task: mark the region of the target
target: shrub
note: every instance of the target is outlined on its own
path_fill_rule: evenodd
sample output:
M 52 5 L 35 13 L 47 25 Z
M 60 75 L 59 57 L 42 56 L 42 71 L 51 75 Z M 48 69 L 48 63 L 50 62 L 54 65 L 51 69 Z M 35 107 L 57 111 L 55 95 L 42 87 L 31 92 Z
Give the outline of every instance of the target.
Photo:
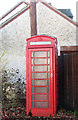
M 3 110 L 6 110 L 10 108 L 10 107 L 25 106 L 26 102 L 25 104 L 26 98 L 26 85 L 24 81 L 22 79 L 23 77 L 22 76 L 18 77 L 19 72 L 16 72 L 20 70 L 15 70 L 12 68 L 11 72 L 10 70 L 4 71 L 3 72 L 2 77 L 3 75 L 2 80 L 2 98 Z

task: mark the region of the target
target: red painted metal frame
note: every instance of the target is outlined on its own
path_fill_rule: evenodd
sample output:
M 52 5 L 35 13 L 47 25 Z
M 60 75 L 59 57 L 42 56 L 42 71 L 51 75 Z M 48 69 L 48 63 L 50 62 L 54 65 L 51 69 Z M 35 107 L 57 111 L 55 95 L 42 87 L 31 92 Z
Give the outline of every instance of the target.
M 31 111 L 34 116 L 37 115 L 37 116 L 40 115 L 40 116 L 46 116 L 46 115 L 50 116 L 50 114 L 51 112 L 50 111 L 51 111 L 51 108 L 48 108 L 48 103 L 49 101 L 48 100 L 44 102 L 47 102 L 47 108 L 36 108 L 34 107 L 34 104 L 33 104 L 33 108 L 31 107 L 31 96 L 32 94 L 30 93 L 30 109 L 31 109 Z M 44 49 L 43 47 L 42 49 L 31 49 L 29 50 L 29 55 L 31 57 L 31 51 L 51 51 L 51 48 L 46 48 Z M 48 92 L 48 88 L 49 86 L 33 86 L 33 92 L 34 94 L 33 95 L 35 95 L 35 93 L 34 93 L 34 87 L 47 87 L 47 93 L 46 94 L 47 94 L 47 98 L 48 98 L 48 94 L 49 94 Z M 41 112 L 41 110 L 43 111 L 43 109 L 45 110 L 46 109 L 46 114 L 45 113 L 43 114 L 43 112 Z M 29 71 L 31 71 L 31 63 L 29 68 Z M 32 86 L 31 84 L 31 81 L 32 79 L 31 78 L 29 83 L 30 83 L 30 85 L 29 86 Z M 53 106 L 53 104 L 52 101 L 50 101 L 51 106 Z M 48 82 L 48 74 L 47 74 L 47 82 Z M 40 100 L 37 100 L 37 102 L 42 102 Z M 38 112 L 35 114 L 35 109 Z M 29 76 L 31 76 L 31 74 L 32 72 L 29 72 L 30 73 Z M 36 100 L 33 101 L 33 103 L 36 102 Z M 33 68 L 33 73 L 35 73 Z M 33 74 L 33 78 L 34 78 L 34 74 Z M 51 92 L 50 92 L 50 96 L 51 96 Z M 31 61 L 31 58 L 30 58 L 30 61 Z M 50 88 L 53 86 L 50 86 Z M 39 93 L 39 94 L 42 94 L 42 93 Z M 38 71 L 37 73 L 39 73 Z M 35 80 L 33 79 L 33 81 Z M 48 113 L 48 111 L 50 112 Z M 48 71 L 47 72 L 48 73 Z M 30 88 L 31 89 L 31 87 Z M 53 90 L 53 88 L 52 89 Z M 50 53 L 51 54 L 51 53 Z M 48 61 L 47 61 L 48 62 Z M 50 65 L 51 66 L 51 65 Z M 34 66 L 33 66 L 34 67 Z M 51 79 L 51 78 L 50 79 Z M 34 84 L 34 83 L 33 83 Z M 30 90 L 31 91 L 31 90 Z M 47 94 L 48 93 L 48 94 Z M 53 97 L 52 97 L 53 98 Z M 48 109 L 47 108 L 48 108 Z M 42 114 L 42 115 L 41 114 Z
M 56 41 L 56 45 L 57 43 L 57 39 L 55 38 L 43 35 L 36 35 L 38 36 L 34 36 L 32 37 L 27 39 L 27 47 L 28 49 L 31 48 L 29 49 L 34 48 L 32 49 L 37 48 L 51 48 L 55 46 L 55 39 Z M 30 42 L 39 42 L 40 41 L 50 41 L 52 43 L 49 45 L 30 45 Z
M 28 39 L 27 40 L 26 55 L 26 91 L 27 89 L 26 98 L 26 104 L 27 116 L 31 110 L 32 115 L 35 116 L 54 116 L 52 115 L 56 114 L 57 106 L 57 73 L 56 75 L 57 67 L 56 68 L 57 60 L 57 47 L 54 45 L 58 43 L 57 42 L 56 38 L 51 37 L 43 35 L 39 35 L 32 37 Z M 36 95 L 41 94 L 39 93 L 34 93 L 34 86 L 33 86 L 33 93 L 31 93 L 31 86 L 32 88 L 31 82 L 32 78 L 31 80 L 31 73 L 33 73 L 37 71 L 34 71 L 34 65 L 35 64 L 31 65 L 31 51 L 43 51 L 50 51 L 50 58 L 49 56 L 50 60 L 50 92 L 49 94 L 48 92 L 48 88 L 47 90 L 47 93 L 41 93 L 42 94 L 47 95 L 47 97 L 48 99 L 48 96 L 50 93 L 50 104 L 51 104 L 50 108 L 48 108 L 48 104 L 49 100 L 47 99 L 47 108 L 34 108 L 34 103 L 33 105 L 33 109 L 31 106 L 31 94 L 33 94 L 33 101 L 34 99 L 34 95 L 36 94 L 38 94 Z M 30 45 L 30 42 L 36 42 L 39 41 L 51 41 L 51 44 L 49 45 Z M 44 64 L 45 65 L 47 65 L 47 71 L 42 72 L 45 73 L 47 72 L 47 79 L 48 77 L 48 52 L 47 53 L 47 64 Z M 35 86 L 36 87 L 45 87 L 49 88 L 46 86 Z M 31 72 L 31 66 L 33 66 L 33 72 Z M 53 77 L 51 79 L 51 73 L 53 73 Z M 34 85 L 34 82 L 36 79 L 33 79 L 33 83 Z M 39 59 L 39 57 L 35 57 L 35 58 Z M 47 80 L 47 84 L 48 86 L 48 79 Z M 43 64 L 37 64 L 39 65 L 43 65 Z M 34 61 L 34 57 L 33 57 L 33 62 Z M 34 78 L 34 74 L 33 74 L 33 78 Z M 38 100 L 34 100 L 37 101 L 38 103 Z M 34 52 L 33 53 L 33 55 L 34 56 Z M 41 56 L 40 60 L 42 58 Z M 45 99 L 44 102 L 46 102 Z M 46 58 L 46 57 L 42 57 L 45 58 Z M 38 72 L 37 73 L 39 73 L 41 72 Z M 40 79 L 43 80 L 45 79 Z M 41 101 L 40 99 L 39 101 Z

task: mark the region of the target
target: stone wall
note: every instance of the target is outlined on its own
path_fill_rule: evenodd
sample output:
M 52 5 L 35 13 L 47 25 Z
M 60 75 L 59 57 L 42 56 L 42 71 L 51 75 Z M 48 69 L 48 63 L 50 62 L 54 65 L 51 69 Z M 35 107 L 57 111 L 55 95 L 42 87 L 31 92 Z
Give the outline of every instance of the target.
M 38 34 L 45 34 L 57 37 L 59 47 L 60 46 L 72 46 L 76 45 L 76 26 L 71 23 L 65 19 L 61 16 L 51 10 L 47 7 L 41 3 L 38 3 L 37 6 L 37 14 L 38 20 L 37 18 L 38 28 Z
M 0 51 L 3 51 L 5 48 L 5 59 L 6 57 L 8 64 L 7 62 L 6 68 L 8 69 L 12 69 L 12 68 L 16 70 L 17 69 L 19 69 L 20 75 L 24 76 L 25 78 L 26 74 L 25 76 L 26 72 L 26 40 L 29 36 L 30 38 L 30 23 L 29 14 L 29 10 L 28 10 L 16 19 L 10 23 L 0 30 L 0 49 L 1 49 Z

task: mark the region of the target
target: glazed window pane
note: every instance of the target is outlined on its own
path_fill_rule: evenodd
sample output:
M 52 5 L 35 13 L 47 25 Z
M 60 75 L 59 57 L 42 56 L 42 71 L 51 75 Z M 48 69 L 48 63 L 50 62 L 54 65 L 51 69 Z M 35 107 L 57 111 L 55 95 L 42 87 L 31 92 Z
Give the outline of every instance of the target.
M 42 86 L 48 85 L 47 84 L 47 80 L 35 80 L 35 85 Z
M 47 64 L 47 59 L 34 59 L 34 64 Z
M 47 102 L 35 102 L 35 108 L 47 108 Z
M 36 51 L 38 52 L 34 52 L 34 57 L 46 57 L 47 56 L 46 52 L 47 53 L 46 51 Z
M 35 100 L 47 100 L 47 94 L 45 95 L 35 95 Z
M 47 93 L 47 87 L 35 87 L 34 90 L 35 93 Z
M 47 71 L 47 66 L 34 66 L 34 71 Z
M 45 78 L 43 79 L 47 78 L 47 73 L 34 73 L 34 78 L 38 79 L 36 78 L 40 79 L 38 78 Z

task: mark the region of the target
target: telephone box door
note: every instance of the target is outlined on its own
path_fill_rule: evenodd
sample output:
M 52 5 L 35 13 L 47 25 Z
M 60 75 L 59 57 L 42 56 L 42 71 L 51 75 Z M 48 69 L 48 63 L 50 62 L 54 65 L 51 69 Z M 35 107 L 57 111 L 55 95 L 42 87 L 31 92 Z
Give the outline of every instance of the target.
M 53 64 L 52 60 L 53 56 L 52 52 L 52 48 L 44 48 L 40 49 L 29 49 L 29 94 L 30 92 L 29 97 L 30 102 L 29 105 L 30 110 L 33 116 L 35 115 L 36 116 L 48 116 L 53 115 L 53 67 L 52 63 Z

